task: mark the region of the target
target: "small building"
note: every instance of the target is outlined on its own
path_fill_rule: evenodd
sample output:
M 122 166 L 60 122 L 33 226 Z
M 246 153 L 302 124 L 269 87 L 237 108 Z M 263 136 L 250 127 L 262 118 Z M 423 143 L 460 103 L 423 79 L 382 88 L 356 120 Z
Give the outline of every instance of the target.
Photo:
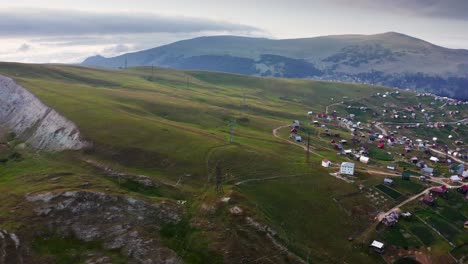
M 296 142 L 302 142 L 302 137 L 300 136 L 295 136 L 294 139 Z
M 364 156 L 360 156 L 359 159 L 359 161 L 365 164 L 368 164 L 369 160 L 370 160 L 369 157 Z
M 350 175 L 354 175 L 355 164 L 350 162 L 343 162 L 341 165 L 340 169 L 340 173 L 343 174 Z
M 330 167 L 331 165 L 331 161 L 330 161 L 327 159 L 323 159 L 322 162 L 322 166 L 325 167 Z
M 313 115 L 313 111 L 308 111 L 308 115 L 311 116 L 309 115 Z
M 392 185 L 393 184 L 393 180 L 389 178 L 385 178 L 384 181 L 384 183 L 388 185 Z
M 433 206 L 434 204 L 434 199 L 433 197 L 429 195 L 425 195 L 422 200 L 422 202 L 426 204 L 426 205 Z
M 442 195 L 446 193 L 447 191 L 446 187 L 447 186 L 443 185 L 439 187 L 435 187 L 431 189 L 430 188 L 430 193 L 436 194 L 438 195 Z
M 393 163 L 388 165 L 387 164 L 387 169 L 394 170 L 398 169 L 397 168 L 397 165 Z
M 429 160 L 433 162 L 438 163 L 440 161 L 439 158 L 432 156 L 432 158 L 431 156 Z
M 377 147 L 381 149 L 383 149 L 385 145 L 383 145 L 385 144 L 381 142 L 379 143 L 378 143 Z
M 418 162 L 418 157 L 415 156 L 411 158 L 411 161 L 413 164 L 417 164 Z
M 402 176 L 402 180 L 410 180 L 411 174 L 412 173 L 408 170 L 404 170 L 406 171 L 403 171 Z
M 453 183 L 459 183 L 461 180 L 459 176 L 457 175 L 453 175 L 450 177 L 450 181 Z
M 426 168 L 422 168 L 421 171 L 422 174 L 428 176 L 433 176 L 434 169 L 429 167 L 424 167 Z
M 464 185 L 457 189 L 458 191 L 459 192 L 463 194 L 467 194 L 468 192 L 468 185 Z
M 382 254 L 384 253 L 384 243 L 380 242 L 376 240 L 375 240 L 371 243 L 370 248 L 379 253 Z
M 464 229 L 468 229 L 468 221 L 465 221 L 464 225 Z

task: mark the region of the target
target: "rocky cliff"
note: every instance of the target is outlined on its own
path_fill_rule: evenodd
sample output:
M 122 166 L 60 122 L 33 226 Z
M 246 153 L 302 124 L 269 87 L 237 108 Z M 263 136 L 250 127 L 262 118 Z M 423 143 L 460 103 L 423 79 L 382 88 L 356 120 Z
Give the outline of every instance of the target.
M 43 150 L 54 151 L 60 151 L 68 149 L 78 150 L 85 147 L 89 144 L 81 138 L 80 133 L 76 125 L 52 109 L 41 102 L 37 97 L 10 78 L 0 75 L 0 126 L 4 126 L 11 130 L 20 138 L 34 148 Z

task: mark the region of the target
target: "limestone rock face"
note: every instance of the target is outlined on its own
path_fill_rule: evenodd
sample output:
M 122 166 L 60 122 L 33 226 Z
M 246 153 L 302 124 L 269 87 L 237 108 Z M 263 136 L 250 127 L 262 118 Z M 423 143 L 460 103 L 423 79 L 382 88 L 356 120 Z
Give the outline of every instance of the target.
M 89 144 L 81 138 L 79 130 L 75 124 L 61 115 L 57 112 L 40 101 L 37 97 L 10 78 L 0 75 L 0 126 L 4 126 L 11 130 L 33 148 L 50 151 L 60 151 L 70 149 L 74 150 L 81 149 L 89 145 Z

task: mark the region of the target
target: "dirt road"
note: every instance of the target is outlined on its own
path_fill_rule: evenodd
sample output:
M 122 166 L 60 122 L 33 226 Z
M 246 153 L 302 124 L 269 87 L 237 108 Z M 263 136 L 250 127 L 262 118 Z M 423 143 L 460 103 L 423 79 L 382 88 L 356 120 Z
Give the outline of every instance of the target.
M 295 145 L 302 148 L 305 151 L 307 151 L 307 146 L 305 146 L 302 144 L 296 142 L 290 141 L 291 140 L 281 138 L 278 134 L 279 130 L 286 128 L 289 128 L 289 125 L 286 125 L 273 129 L 272 133 L 274 137 L 278 138 L 290 144 Z M 324 156 L 314 151 L 309 148 L 309 153 L 311 153 L 320 157 L 325 158 Z

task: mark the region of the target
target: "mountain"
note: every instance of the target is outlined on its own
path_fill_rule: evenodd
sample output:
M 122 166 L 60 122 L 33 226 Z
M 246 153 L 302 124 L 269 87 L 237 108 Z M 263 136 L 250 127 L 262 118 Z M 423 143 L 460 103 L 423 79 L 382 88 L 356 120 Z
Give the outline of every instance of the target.
M 250 75 L 295 78 L 307 78 L 375 84 L 435 93 L 460 99 L 468 100 L 468 63 L 468 50 L 460 50 L 444 48 L 419 39 L 394 32 L 372 35 L 343 35 L 296 39 L 286 39 L 280 40 L 231 36 L 220 36 L 202 37 L 181 41 L 155 48 L 110 58 L 106 58 L 99 55 L 87 58 L 82 64 L 87 66 L 111 68 L 142 66 L 157 66 L 181 69 L 216 71 Z

